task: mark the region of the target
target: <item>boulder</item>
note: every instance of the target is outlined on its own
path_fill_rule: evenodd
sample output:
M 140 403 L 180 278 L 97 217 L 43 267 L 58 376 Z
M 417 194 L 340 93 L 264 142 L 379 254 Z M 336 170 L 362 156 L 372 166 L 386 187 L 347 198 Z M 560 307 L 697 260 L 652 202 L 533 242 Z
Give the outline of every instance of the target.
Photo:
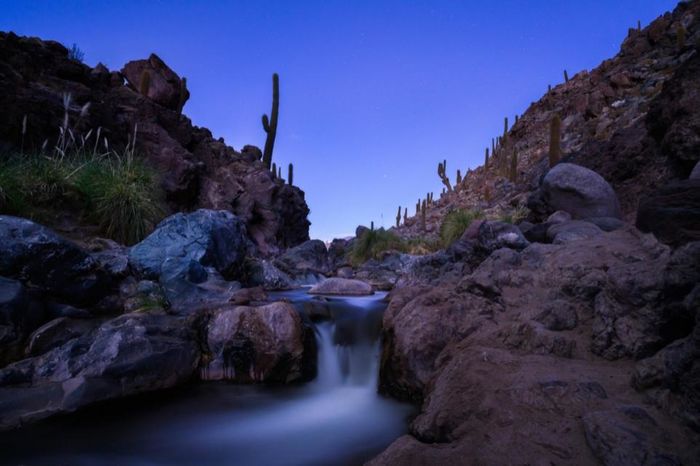
M 23 342 L 29 333 L 46 321 L 48 316 L 44 303 L 39 300 L 18 281 L 0 277 L 0 367 L 10 362 L 21 358 Z
M 691 180 L 677 181 L 660 188 L 644 197 L 640 201 L 636 219 L 636 225 L 640 230 L 653 233 L 660 241 L 674 246 L 678 246 L 688 242 L 700 240 L 700 180 Z
M 114 291 L 112 278 L 88 252 L 65 240 L 51 230 L 32 221 L 12 216 L 0 215 L 0 276 L 12 278 L 39 288 L 51 296 L 64 302 L 77 305 L 93 305 Z
M 480 226 L 478 232 L 478 241 L 481 247 L 491 251 L 504 247 L 519 250 L 526 248 L 530 244 L 518 227 L 508 223 L 496 221 L 485 221 Z
M 294 278 L 309 275 L 327 275 L 330 271 L 328 256 L 328 252 L 324 242 L 320 240 L 309 240 L 284 252 L 281 256 L 274 260 L 274 265 L 278 268 Z
M 592 223 L 605 232 L 609 232 L 617 230 L 625 226 L 625 223 L 621 220 L 616 218 L 610 217 L 590 217 L 583 220 Z
M 190 93 L 183 84 L 181 78 L 171 69 L 155 54 L 151 54 L 148 59 L 131 61 L 125 64 L 121 71 L 131 88 L 138 92 L 142 92 L 141 85 L 144 73 L 148 73 L 148 85 L 146 97 L 162 106 L 172 110 L 179 110 L 181 106 L 189 99 Z
M 197 309 L 211 305 L 218 305 L 228 302 L 233 293 L 241 287 L 238 283 L 226 281 L 241 277 L 244 271 L 245 259 L 250 249 L 250 245 L 243 222 L 229 212 L 201 209 L 188 214 L 176 214 L 162 221 L 150 235 L 141 242 L 131 248 L 129 252 L 129 261 L 132 268 L 142 278 L 159 281 L 170 304 L 173 311 L 180 313 L 190 313 Z
M 309 289 L 308 293 L 312 294 L 329 295 L 344 295 L 353 296 L 370 295 L 374 293 L 372 286 L 367 283 L 360 280 L 334 277 L 325 280 L 314 286 Z
M 581 219 L 591 217 L 609 217 L 620 218 L 620 206 L 615 192 L 609 183 L 597 173 L 587 168 L 569 163 L 559 163 L 547 172 L 539 188 L 528 201 L 528 207 L 532 210 L 545 215 L 555 211 L 566 211 L 575 219 Z
M 401 275 L 408 271 L 415 260 L 414 256 L 397 252 L 387 251 L 381 255 L 378 259 L 370 259 L 357 268 L 353 276 L 354 278 L 369 283 L 375 290 L 389 290 L 393 288 Z
M 304 327 L 300 317 L 293 305 L 282 302 L 277 302 L 260 307 L 228 306 L 212 311 L 205 328 L 207 357 L 200 368 L 200 377 L 204 380 L 232 380 L 238 382 L 277 382 L 286 383 L 298 380 L 308 375 L 308 361 L 312 349 L 305 346 L 310 337 L 313 341 L 312 331 Z
M 141 313 L 124 315 L 104 323 L 94 332 L 71 339 L 43 354 L 14 363 L 0 370 L 0 429 L 6 429 L 61 413 L 69 412 L 97 402 L 175 386 L 189 380 L 196 369 L 199 358 L 199 350 L 191 330 L 182 319 L 163 315 Z
M 251 286 L 261 286 L 266 290 L 286 290 L 295 288 L 296 284 L 292 278 L 284 272 L 277 268 L 271 261 L 263 259 L 251 259 L 248 269 L 248 276 L 246 280 L 246 285 Z
M 101 322 L 96 319 L 77 319 L 65 317 L 61 317 L 46 323 L 33 332 L 29 338 L 29 342 L 25 353 L 29 356 L 38 356 L 64 344 L 68 341 L 86 334 L 98 327 Z
M 576 220 L 553 224 L 547 231 L 547 239 L 554 244 L 560 244 L 573 241 L 590 238 L 603 233 L 603 232 L 599 227 L 592 223 L 586 221 Z

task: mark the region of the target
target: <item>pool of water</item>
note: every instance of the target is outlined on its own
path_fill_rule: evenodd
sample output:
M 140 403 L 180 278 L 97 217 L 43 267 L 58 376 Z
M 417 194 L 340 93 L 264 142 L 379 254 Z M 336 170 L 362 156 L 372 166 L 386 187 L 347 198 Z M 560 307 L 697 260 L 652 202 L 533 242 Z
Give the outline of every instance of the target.
M 382 293 L 370 297 L 330 299 L 327 304 L 330 318 L 316 323 L 318 350 L 318 375 L 313 381 L 300 385 L 276 387 L 260 385 L 246 386 L 223 383 L 199 383 L 162 393 L 155 393 L 110 403 L 0 435 L 0 461 L 4 464 L 43 465 L 359 465 L 374 456 L 405 431 L 413 407 L 380 396 L 376 393 L 379 355 L 379 333 L 384 306 Z M 300 308 L 314 301 L 302 291 L 276 293 L 277 298 L 287 298 Z

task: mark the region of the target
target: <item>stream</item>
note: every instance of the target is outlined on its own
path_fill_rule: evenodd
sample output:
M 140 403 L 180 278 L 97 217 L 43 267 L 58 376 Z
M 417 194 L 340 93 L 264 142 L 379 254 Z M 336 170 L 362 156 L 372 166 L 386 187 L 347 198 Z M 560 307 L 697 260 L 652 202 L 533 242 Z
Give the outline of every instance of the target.
M 361 464 L 379 453 L 406 430 L 413 407 L 377 395 L 379 342 L 384 293 L 371 296 L 328 298 L 329 319 L 315 323 L 318 348 L 318 373 L 315 379 L 305 384 L 287 386 L 239 385 L 222 382 L 198 383 L 161 393 L 153 393 L 105 404 L 0 435 L 0 463 L 17 465 L 111 465 L 352 465 Z M 270 299 L 286 298 L 299 308 L 314 302 L 305 290 L 271 293 Z

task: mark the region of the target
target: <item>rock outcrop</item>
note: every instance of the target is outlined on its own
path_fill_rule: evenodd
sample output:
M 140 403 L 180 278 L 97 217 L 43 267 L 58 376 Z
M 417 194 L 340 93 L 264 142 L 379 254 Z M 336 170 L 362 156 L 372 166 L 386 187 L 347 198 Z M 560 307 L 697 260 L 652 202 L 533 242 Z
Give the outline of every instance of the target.
M 347 295 L 356 296 L 369 295 L 373 294 L 372 286 L 367 283 L 360 280 L 334 277 L 325 280 L 310 288 L 308 292 L 311 294 L 328 295 Z
M 64 116 L 63 94 L 71 94 L 71 103 L 68 111 L 70 124 L 77 138 L 92 129 L 93 138 L 99 127 L 102 139 L 107 139 L 111 148 L 124 147 L 136 130 L 136 150 L 161 175 L 161 184 L 171 213 L 199 208 L 229 210 L 243 220 L 249 233 L 263 253 L 272 253 L 308 241 L 308 210 L 303 191 L 278 179 L 259 161 L 258 150 L 248 146 L 245 152 L 237 152 L 221 139 L 215 139 L 208 129 L 194 126 L 179 110 L 189 94 L 180 77 L 156 56 L 127 63 L 121 71 L 110 71 L 101 64 L 92 68 L 70 58 L 68 49 L 57 42 L 21 37 L 11 33 L 0 32 L 0 132 L 0 149 L 20 149 L 23 121 L 26 117 L 26 130 L 23 143 L 25 150 L 38 150 L 46 140 L 50 148 L 54 145 Z M 141 77 L 146 70 L 150 76 L 148 90 L 145 96 L 140 93 Z

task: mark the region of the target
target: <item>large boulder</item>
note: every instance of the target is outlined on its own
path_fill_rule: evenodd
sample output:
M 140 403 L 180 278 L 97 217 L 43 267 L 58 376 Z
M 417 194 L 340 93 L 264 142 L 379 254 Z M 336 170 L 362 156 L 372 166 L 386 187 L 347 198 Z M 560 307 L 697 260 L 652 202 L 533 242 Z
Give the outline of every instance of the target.
M 189 99 L 190 94 L 180 77 L 171 69 L 155 54 L 151 54 L 148 59 L 131 61 L 125 64 L 121 71 L 130 86 L 135 90 L 141 92 L 141 84 L 145 79 L 148 83 L 145 96 L 157 103 L 172 110 L 179 110 L 181 106 Z M 147 74 L 147 78 L 144 78 L 144 74 Z
M 615 192 L 610 184 L 597 173 L 587 168 L 569 163 L 559 163 L 550 170 L 545 176 L 538 191 L 534 193 L 528 201 L 528 207 L 534 211 L 544 215 L 560 210 L 568 212 L 575 219 L 582 219 L 590 217 L 609 217 L 620 218 L 620 206 Z
M 653 233 L 662 242 L 676 246 L 692 241 L 700 240 L 700 180 L 685 180 L 671 183 L 649 194 L 640 200 L 640 204 L 637 212 L 636 225 L 640 230 Z
M 200 377 L 205 380 L 230 380 L 247 383 L 254 382 L 275 382 L 286 383 L 298 380 L 308 375 L 310 358 L 314 357 L 313 352 L 308 343 L 314 339 L 311 328 L 305 328 L 298 313 L 292 305 L 284 302 L 276 302 L 268 305 L 258 307 L 240 306 L 228 306 L 212 311 L 205 328 L 207 356 L 200 369 Z
M 393 251 L 386 251 L 378 259 L 371 258 L 358 267 L 354 274 L 354 278 L 369 283 L 374 289 L 381 290 L 388 290 L 392 289 L 402 275 L 408 271 L 415 260 L 414 256 Z
M 374 293 L 371 285 L 361 280 L 333 277 L 323 281 L 309 289 L 308 293 L 312 294 L 329 295 L 340 295 L 355 296 L 370 295 Z
M 159 224 L 153 233 L 132 248 L 129 253 L 129 261 L 133 270 L 143 278 L 160 281 L 166 296 L 174 311 L 180 313 L 187 313 L 208 305 L 218 305 L 228 301 L 234 291 L 241 287 L 237 284 L 225 280 L 240 278 L 244 270 L 245 259 L 250 249 L 250 242 L 247 236 L 245 226 L 241 220 L 229 212 L 201 209 L 188 214 L 179 213 L 169 217 Z
M 309 240 L 284 252 L 281 256 L 274 260 L 274 265 L 289 275 L 295 278 L 310 275 L 327 275 L 330 270 L 328 256 L 328 252 L 324 242 L 320 240 Z
M 26 219 L 4 215 L 0 215 L 0 276 L 12 278 L 36 287 L 58 300 L 77 305 L 94 305 L 114 291 L 112 278 L 89 253 L 60 237 L 50 229 Z
M 40 356 L 29 358 L 10 365 L 0 370 L 0 429 L 10 428 L 60 413 L 69 412 L 97 402 L 174 386 L 190 379 L 199 363 L 199 349 L 191 330 L 182 319 L 163 315 L 142 313 L 124 315 L 103 324 L 95 331 L 70 340 Z

